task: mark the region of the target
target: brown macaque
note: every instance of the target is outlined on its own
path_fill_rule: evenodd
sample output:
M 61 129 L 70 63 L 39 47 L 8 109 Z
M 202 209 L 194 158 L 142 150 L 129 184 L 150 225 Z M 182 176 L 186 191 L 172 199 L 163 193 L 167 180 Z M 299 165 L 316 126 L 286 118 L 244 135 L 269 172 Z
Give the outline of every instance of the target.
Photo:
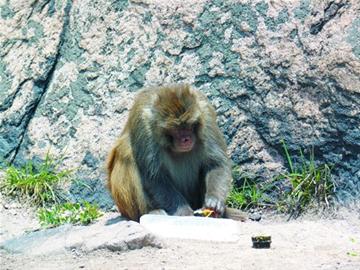
M 193 211 L 200 208 L 208 208 L 213 210 L 221 217 L 232 215 L 237 219 L 242 220 L 244 216 L 235 211 L 225 208 L 225 200 L 228 194 L 232 180 L 230 163 L 226 153 L 226 144 L 223 136 L 216 122 L 216 112 L 202 93 L 193 89 L 189 85 L 179 84 L 145 89 L 140 91 L 129 114 L 128 120 L 121 135 L 109 156 L 107 165 L 108 173 L 108 186 L 121 215 L 137 222 L 142 214 L 161 209 L 170 215 L 186 216 L 193 215 Z

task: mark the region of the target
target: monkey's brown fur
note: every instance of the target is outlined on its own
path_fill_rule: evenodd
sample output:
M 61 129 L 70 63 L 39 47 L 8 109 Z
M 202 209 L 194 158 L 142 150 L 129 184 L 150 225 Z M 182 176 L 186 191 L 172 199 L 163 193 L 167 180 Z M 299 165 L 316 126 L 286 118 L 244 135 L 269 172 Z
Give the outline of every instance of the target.
M 194 208 L 207 207 L 215 209 L 223 215 L 227 215 L 230 211 L 225 209 L 224 202 L 228 194 L 231 182 L 231 173 L 230 164 L 226 154 L 226 146 L 225 141 L 216 123 L 216 113 L 204 95 L 186 85 L 173 85 L 162 87 L 144 89 L 139 93 L 129 114 L 128 120 L 122 133 L 115 146 L 110 153 L 107 164 L 108 176 L 108 187 L 117 206 L 122 215 L 132 220 L 138 220 L 141 215 L 156 209 L 165 209 L 168 213 L 176 215 L 191 215 Z
M 132 220 L 138 220 L 140 216 L 147 212 L 146 203 L 143 192 L 141 182 L 132 153 L 129 138 L 124 129 L 123 135 L 119 139 L 116 146 L 111 150 L 108 160 L 107 167 L 109 176 L 108 187 L 119 210 L 122 215 Z

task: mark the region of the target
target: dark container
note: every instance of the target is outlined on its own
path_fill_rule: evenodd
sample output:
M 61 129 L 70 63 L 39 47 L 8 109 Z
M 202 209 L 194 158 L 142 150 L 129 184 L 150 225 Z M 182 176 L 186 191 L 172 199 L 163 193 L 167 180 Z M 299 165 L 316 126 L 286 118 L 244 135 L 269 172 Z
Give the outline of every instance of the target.
M 252 237 L 253 248 L 261 249 L 264 248 L 270 248 L 271 242 L 271 236 L 256 236 Z

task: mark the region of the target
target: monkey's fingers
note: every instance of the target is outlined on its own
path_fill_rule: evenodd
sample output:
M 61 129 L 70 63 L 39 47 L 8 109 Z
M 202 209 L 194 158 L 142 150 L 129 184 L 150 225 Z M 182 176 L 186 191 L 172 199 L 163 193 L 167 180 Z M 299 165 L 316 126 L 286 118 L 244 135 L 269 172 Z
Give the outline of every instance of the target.
M 205 201 L 203 208 L 208 208 L 216 212 L 217 214 L 217 216 L 222 216 L 225 210 L 225 206 L 224 202 L 214 197 L 210 196 L 206 198 Z

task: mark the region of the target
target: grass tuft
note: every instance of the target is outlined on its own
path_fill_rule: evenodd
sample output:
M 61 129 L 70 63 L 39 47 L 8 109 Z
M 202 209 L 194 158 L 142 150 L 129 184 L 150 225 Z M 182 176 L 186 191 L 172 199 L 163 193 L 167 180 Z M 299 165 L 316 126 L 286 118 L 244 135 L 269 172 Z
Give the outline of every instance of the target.
M 233 170 L 233 178 L 238 180 L 237 182 L 241 184 L 231 190 L 226 202 L 229 207 L 237 208 L 246 210 L 250 208 L 265 207 L 274 208 L 278 211 L 290 214 L 289 218 L 296 218 L 308 209 L 319 207 L 328 208 L 332 205 L 336 187 L 335 181 L 332 178 L 331 169 L 333 168 L 327 164 L 321 164 L 315 162 L 314 151 L 311 151 L 308 159 L 305 158 L 303 153 L 300 149 L 300 162 L 295 162 L 289 153 L 286 143 L 281 141 L 289 170 L 266 182 L 259 183 L 258 181 L 252 180 L 248 177 L 244 176 L 237 165 Z
M 28 161 L 23 167 L 19 168 L 11 165 L 4 170 L 5 174 L 0 186 L 2 194 L 27 200 L 35 206 L 42 207 L 38 209 L 38 217 L 42 226 L 47 227 L 55 227 L 67 223 L 87 225 L 102 215 L 102 213 L 97 206 L 85 201 L 81 203 L 72 203 L 68 202 L 69 199 L 65 192 L 59 185 L 70 179 L 73 170 L 60 170 L 63 158 L 56 160 L 48 153 L 43 162 L 35 165 L 32 161 Z M 87 185 L 79 181 L 80 184 L 87 188 L 92 189 Z
M 58 185 L 62 182 L 68 179 L 71 174 L 71 170 L 58 170 L 62 160 L 54 160 L 49 154 L 47 154 L 44 161 L 40 164 L 36 165 L 29 160 L 24 167 L 18 168 L 12 165 L 6 168 L 3 182 L 0 187 L 2 192 L 6 195 L 21 197 L 27 199 L 36 206 L 44 206 L 49 203 L 59 203 L 64 197 L 63 193 L 59 192 Z
M 240 187 L 233 187 L 227 199 L 226 203 L 229 207 L 241 209 L 248 209 L 252 207 L 259 206 L 260 203 L 263 196 L 263 192 L 260 190 L 256 184 L 250 182 L 249 180 L 245 179 L 242 186 Z
M 254 180 L 242 175 L 240 168 L 236 166 L 233 170 L 233 178 L 238 179 L 241 184 L 239 187 L 233 186 L 228 197 L 226 201 L 226 205 L 233 208 L 241 209 L 246 210 L 250 208 L 262 207 L 268 205 L 268 201 L 266 193 L 267 191 L 267 187 L 258 183 Z
M 281 195 L 278 204 L 278 209 L 283 212 L 288 212 L 291 217 L 297 217 L 309 207 L 315 203 L 319 206 L 329 207 L 334 194 L 336 186 L 334 181 L 332 180 L 331 167 L 326 164 L 317 165 L 314 158 L 314 151 L 312 150 L 310 154 L 309 160 L 306 160 L 301 150 L 300 149 L 301 162 L 300 166 L 296 167 L 293 164 L 292 159 L 288 152 L 287 147 L 284 141 L 282 141 L 283 146 L 286 158 L 289 164 L 290 171 L 282 174 L 276 178 L 278 181 L 285 181 L 289 184 L 290 188 L 284 191 Z
M 93 205 L 86 201 L 79 203 L 71 203 L 69 202 L 61 204 L 55 205 L 49 208 L 39 208 L 38 215 L 41 225 L 45 227 L 55 227 L 67 223 L 87 225 L 95 220 L 103 214 L 96 205 Z

